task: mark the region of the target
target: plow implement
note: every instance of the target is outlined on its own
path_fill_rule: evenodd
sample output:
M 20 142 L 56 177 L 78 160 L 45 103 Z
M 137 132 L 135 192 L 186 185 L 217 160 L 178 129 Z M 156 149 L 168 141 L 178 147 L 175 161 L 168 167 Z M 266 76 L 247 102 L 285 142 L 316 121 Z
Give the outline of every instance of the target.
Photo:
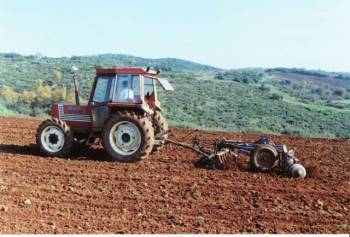
M 166 139 L 166 142 L 192 150 L 199 154 L 200 158 L 198 163 L 206 167 L 214 169 L 227 169 L 228 163 L 232 161 L 237 162 L 242 154 L 250 157 L 250 165 L 255 171 L 268 172 L 278 167 L 282 168 L 290 177 L 299 178 L 304 178 L 306 175 L 306 171 L 299 161 L 294 155 L 294 150 L 288 150 L 287 146 L 283 144 L 279 145 L 275 145 L 268 137 L 262 137 L 257 141 L 253 143 L 248 143 L 240 141 L 221 139 L 214 142 L 212 149 L 205 148 L 202 144 L 202 140 L 196 136 L 193 140 L 192 145 L 169 139 Z

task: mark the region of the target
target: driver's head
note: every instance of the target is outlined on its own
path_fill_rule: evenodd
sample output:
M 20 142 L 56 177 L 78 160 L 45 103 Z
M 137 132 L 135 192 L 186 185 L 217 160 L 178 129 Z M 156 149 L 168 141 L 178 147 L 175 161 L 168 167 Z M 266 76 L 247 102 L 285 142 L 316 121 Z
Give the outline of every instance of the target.
M 123 88 L 127 88 L 128 86 L 128 80 L 127 82 L 126 80 L 122 82 L 122 86 Z

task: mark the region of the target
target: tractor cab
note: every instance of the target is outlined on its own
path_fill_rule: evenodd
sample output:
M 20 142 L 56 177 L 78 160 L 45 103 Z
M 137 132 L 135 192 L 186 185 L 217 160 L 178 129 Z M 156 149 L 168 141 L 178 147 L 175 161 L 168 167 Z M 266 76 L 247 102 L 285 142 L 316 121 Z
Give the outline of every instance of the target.
M 156 83 L 159 79 L 157 72 L 140 68 L 98 68 L 96 71 L 96 76 L 91 96 L 89 101 L 92 106 L 102 104 L 107 104 L 112 107 L 121 106 L 139 108 L 151 113 L 157 109 L 160 109 L 160 105 L 157 99 Z M 165 89 L 169 89 L 169 87 L 164 87 Z M 164 84 L 162 79 L 160 82 Z
M 173 90 L 172 86 L 164 79 L 159 78 L 159 73 L 152 70 L 140 68 L 129 68 L 100 68 L 96 69 L 96 75 L 88 106 L 92 116 L 92 127 L 96 129 L 101 128 L 103 124 L 111 112 L 122 109 L 132 109 L 140 111 L 143 113 L 153 114 L 157 110 L 161 110 L 160 104 L 157 98 L 156 82 L 158 81 L 165 90 Z

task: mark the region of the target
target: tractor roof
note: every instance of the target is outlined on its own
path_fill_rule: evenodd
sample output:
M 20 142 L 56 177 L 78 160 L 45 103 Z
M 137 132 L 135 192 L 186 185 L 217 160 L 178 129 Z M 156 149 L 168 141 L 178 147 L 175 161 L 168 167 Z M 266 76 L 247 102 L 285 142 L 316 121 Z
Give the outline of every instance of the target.
M 106 75 L 125 74 L 129 74 L 140 75 L 140 74 L 152 77 L 157 77 L 158 73 L 152 70 L 147 70 L 141 67 L 110 67 L 106 68 L 104 67 L 102 68 L 96 68 L 96 74 L 97 76 L 102 75 Z

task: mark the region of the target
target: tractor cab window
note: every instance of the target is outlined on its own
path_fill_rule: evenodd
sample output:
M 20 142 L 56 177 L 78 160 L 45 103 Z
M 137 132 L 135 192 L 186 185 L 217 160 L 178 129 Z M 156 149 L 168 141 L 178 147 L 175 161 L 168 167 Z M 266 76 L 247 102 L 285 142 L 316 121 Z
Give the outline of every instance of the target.
M 102 76 L 98 78 L 94 94 L 93 101 L 96 102 L 107 102 L 112 101 L 112 92 L 111 87 L 112 89 L 113 78 L 116 78 L 114 77 Z
M 146 77 L 144 77 L 144 94 L 146 98 L 146 99 L 150 99 L 154 97 L 154 84 L 153 79 Z
M 140 89 L 140 77 L 137 75 L 118 75 L 117 78 L 117 84 L 115 93 L 113 101 L 125 103 L 139 103 L 141 102 Z

